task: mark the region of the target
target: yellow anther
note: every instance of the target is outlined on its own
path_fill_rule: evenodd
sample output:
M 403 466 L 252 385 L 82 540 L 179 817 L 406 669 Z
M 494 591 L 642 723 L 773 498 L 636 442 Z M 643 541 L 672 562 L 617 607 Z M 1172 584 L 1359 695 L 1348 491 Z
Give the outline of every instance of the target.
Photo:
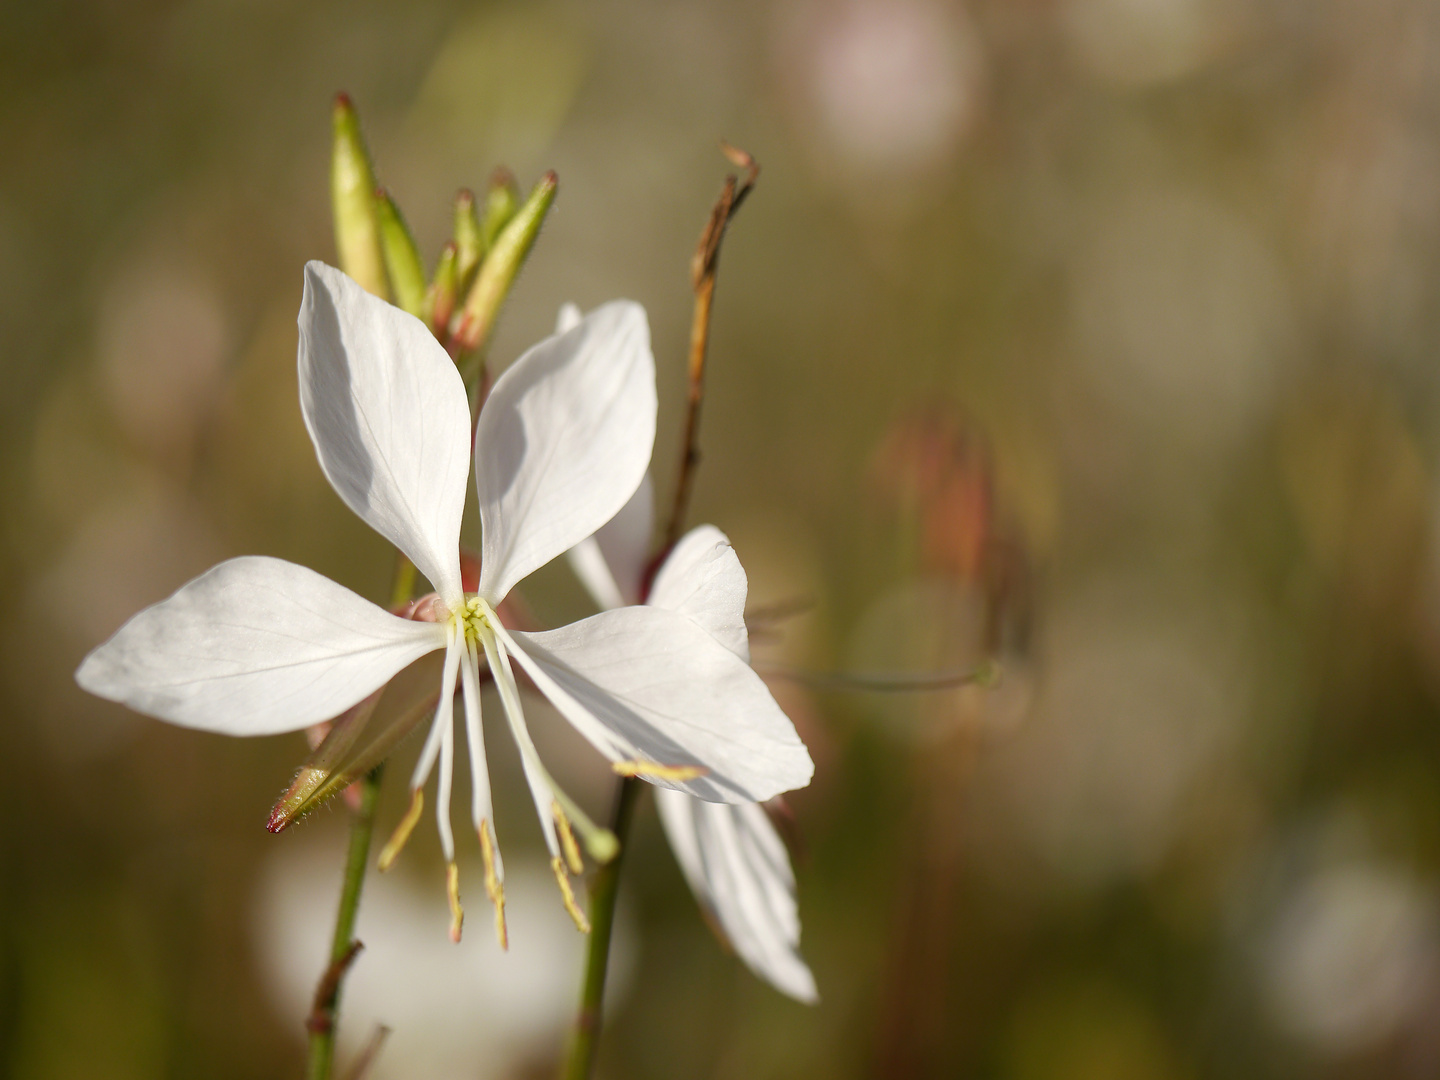
M 584 865 L 569 820 L 558 801 L 552 800 L 552 812 L 558 831 L 562 852 L 571 874 L 579 875 L 584 871 Z
M 412 791 L 410 806 L 382 850 L 378 860 L 378 869 L 383 872 L 388 870 L 403 849 L 420 817 L 423 809 L 423 789 L 416 788 Z
M 612 769 L 616 774 L 626 777 L 648 777 L 677 782 L 683 782 L 706 775 L 709 771 L 707 767 L 696 765 L 668 765 L 642 760 L 625 760 L 612 763 Z
M 458 868 L 454 861 L 447 864 L 446 879 L 447 897 L 451 912 L 451 922 L 449 935 L 453 943 L 460 943 L 464 914 L 460 901 L 459 891 Z
M 508 951 L 508 933 L 505 915 L 505 902 L 503 886 L 496 872 L 495 854 L 488 821 L 483 818 L 478 829 L 485 874 L 485 888 L 488 896 L 495 908 L 495 922 L 497 938 L 501 948 Z
M 557 855 L 551 861 L 552 869 L 560 888 L 565 909 L 575 923 L 577 929 L 582 933 L 589 933 L 591 928 L 587 918 L 584 913 L 579 907 L 574 896 L 562 857 Z

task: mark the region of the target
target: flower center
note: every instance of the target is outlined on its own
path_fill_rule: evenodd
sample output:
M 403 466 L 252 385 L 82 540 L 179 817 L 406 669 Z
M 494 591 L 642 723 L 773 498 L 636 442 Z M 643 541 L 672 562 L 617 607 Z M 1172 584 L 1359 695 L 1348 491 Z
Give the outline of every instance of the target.
M 479 595 L 470 595 L 465 600 L 463 608 L 453 616 L 456 622 L 457 632 L 462 633 L 467 640 L 474 642 L 483 649 L 484 642 L 488 639 L 493 640 L 495 636 L 494 627 L 499 621 L 493 608 Z

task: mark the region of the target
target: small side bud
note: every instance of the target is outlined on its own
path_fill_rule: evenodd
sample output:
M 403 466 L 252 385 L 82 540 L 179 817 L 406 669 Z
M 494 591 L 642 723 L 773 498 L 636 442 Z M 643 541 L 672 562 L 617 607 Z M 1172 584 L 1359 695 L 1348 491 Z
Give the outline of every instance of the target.
M 484 259 L 474 285 L 470 290 L 452 335 L 461 353 L 478 353 L 487 343 L 500 309 L 519 270 L 529 253 L 555 197 L 558 181 L 552 171 L 544 176 L 521 207 L 499 233 Z
M 520 205 L 520 192 L 513 173 L 501 166 L 493 173 L 487 190 L 481 238 L 482 256 L 493 248 L 500 233 L 516 214 Z
M 383 689 L 376 691 L 331 721 L 314 727 L 306 734 L 312 736 L 323 734 L 314 744 L 309 758 L 300 766 L 291 785 L 275 804 L 266 825 L 269 832 L 278 833 L 312 810 L 338 791 L 350 792 L 350 782 L 357 777 L 343 768 L 353 751 L 367 733 L 370 720 L 383 693 Z
M 379 187 L 375 194 L 381 248 L 387 273 L 394 292 L 395 303 L 411 315 L 422 316 L 426 295 L 426 275 L 417 247 L 397 205 L 385 189 Z
M 384 299 L 389 297 L 375 198 L 376 181 L 370 158 L 361 133 L 358 116 L 348 95 L 341 93 L 336 97 L 332 113 L 331 197 L 339 267 L 368 291 Z
M 437 338 L 444 343 L 448 335 L 449 322 L 453 313 L 458 287 L 458 245 L 452 240 L 443 248 L 433 279 L 426 293 L 424 305 L 424 318 Z
M 453 237 L 457 250 L 457 292 L 462 295 L 470 288 L 485 252 L 484 239 L 474 194 L 467 189 L 462 189 L 457 195 L 455 203 Z

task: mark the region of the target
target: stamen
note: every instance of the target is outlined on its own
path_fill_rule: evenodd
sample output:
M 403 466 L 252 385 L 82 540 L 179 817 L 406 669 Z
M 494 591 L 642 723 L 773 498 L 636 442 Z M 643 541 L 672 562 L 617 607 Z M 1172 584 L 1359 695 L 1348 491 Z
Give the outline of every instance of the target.
M 565 909 L 575 923 L 577 930 L 582 933 L 589 933 L 591 928 L 587 918 L 582 910 L 578 906 L 567 875 L 564 860 L 559 856 L 555 856 L 551 861 L 552 869 L 560 888 Z
M 387 871 L 405 846 L 423 811 L 423 788 L 414 788 L 411 793 L 411 801 L 409 807 L 381 852 L 378 861 L 378 869 L 382 872 Z
M 450 939 L 455 943 L 460 943 L 464 914 L 459 895 L 458 868 L 456 862 L 452 861 L 447 864 L 446 879 L 447 897 L 451 912 L 451 923 L 449 933 Z
M 580 875 L 584 869 L 583 862 L 568 819 L 558 800 L 554 800 L 551 809 L 558 830 L 562 851 L 571 874 Z
M 522 761 L 542 823 L 547 832 L 547 843 L 554 856 L 559 842 L 545 817 L 546 801 L 559 803 L 592 858 L 601 863 L 609 862 L 619 852 L 619 842 L 611 832 L 596 825 L 582 809 L 568 797 L 545 768 L 526 727 L 508 648 L 502 639 L 503 629 L 492 610 L 484 605 L 483 610 L 488 626 L 480 638 L 498 687 L 513 736 L 521 753 Z
M 707 767 L 696 765 L 669 765 L 638 759 L 612 762 L 612 770 L 618 775 L 625 777 L 649 777 L 676 782 L 683 782 L 707 775 L 709 771 Z
M 505 902 L 503 886 L 496 871 L 495 854 L 488 821 L 482 820 L 478 829 L 485 874 L 485 888 L 488 896 L 495 908 L 495 922 L 497 938 L 501 948 L 508 951 L 508 933 L 505 915 Z

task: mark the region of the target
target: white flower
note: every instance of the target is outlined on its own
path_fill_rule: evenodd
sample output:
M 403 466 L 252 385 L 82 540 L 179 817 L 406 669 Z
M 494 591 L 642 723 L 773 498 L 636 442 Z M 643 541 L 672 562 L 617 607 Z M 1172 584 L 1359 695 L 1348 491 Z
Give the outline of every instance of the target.
M 471 450 L 467 394 L 452 361 L 419 320 L 371 296 L 334 268 L 313 262 L 306 266 L 298 362 L 302 412 L 326 477 L 348 506 L 410 558 L 436 589 L 426 621 L 400 618 L 306 568 L 263 556 L 226 561 L 138 615 L 86 658 L 75 676 L 83 689 L 176 724 L 238 736 L 294 731 L 335 716 L 376 690 L 410 662 L 434 650 L 446 650 L 439 705 L 413 777 L 412 807 L 396 836 L 402 841 L 420 813 L 422 786 L 439 758 L 438 814 L 457 939 L 460 921 L 449 804 L 454 753 L 453 704 L 457 677 L 462 692 L 474 791 L 472 810 L 503 942 L 503 870 L 496 841 L 480 719 L 479 666 L 482 651 L 501 694 L 567 906 L 582 925 L 565 872 L 581 870 L 572 821 L 596 859 L 613 854 L 614 837 L 595 827 L 550 778 L 528 734 L 512 666 L 516 661 L 549 700 L 618 770 L 713 801 L 752 802 L 808 782 L 813 767 L 791 724 L 749 666 L 683 614 L 639 607 L 609 612 L 555 630 L 529 634 L 505 629 L 494 611 L 516 583 L 592 533 L 622 507 L 645 476 L 653 441 L 656 404 L 648 326 L 641 306 L 617 300 L 527 351 L 496 383 L 474 430 L 474 460 L 482 530 L 482 565 L 476 594 L 463 592 L 458 547 Z
M 785 993 L 805 1003 L 818 1001 L 814 978 L 798 950 L 800 932 L 794 878 L 786 848 L 762 806 L 753 801 L 728 805 L 705 801 L 675 790 L 656 790 L 656 804 L 671 847 L 694 894 L 750 969 Z M 738 658 L 749 663 L 748 633 L 743 619 L 748 584 L 743 568 L 723 532 L 704 524 L 684 535 L 657 571 L 647 599 L 648 606 L 686 615 Z M 640 596 L 653 515 L 651 489 L 647 478 L 623 510 L 601 530 L 569 551 L 570 563 L 598 605 L 605 608 L 635 602 Z

